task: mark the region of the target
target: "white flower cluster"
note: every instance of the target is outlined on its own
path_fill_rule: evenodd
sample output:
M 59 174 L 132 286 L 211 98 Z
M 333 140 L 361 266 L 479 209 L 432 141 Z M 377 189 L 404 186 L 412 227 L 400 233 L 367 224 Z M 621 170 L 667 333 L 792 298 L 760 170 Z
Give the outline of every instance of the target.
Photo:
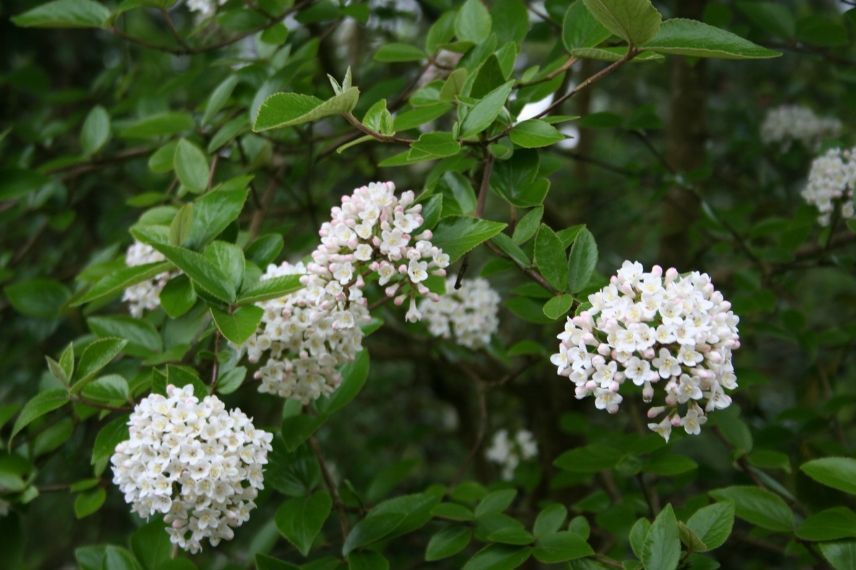
M 490 446 L 487 450 L 485 455 L 488 460 L 501 466 L 503 480 L 512 480 L 515 471 L 521 461 L 529 460 L 535 458 L 538 453 L 538 446 L 531 432 L 524 430 L 518 431 L 513 438 L 509 438 L 508 430 L 502 429 L 495 433 Z
M 441 296 L 438 300 L 426 299 L 420 303 L 419 308 L 428 324 L 429 331 L 432 335 L 448 339 L 454 337 L 459 345 L 472 349 L 479 349 L 488 345 L 499 324 L 498 313 L 500 298 L 497 292 L 493 290 L 486 279 L 480 278 L 462 281 L 460 289 L 454 289 L 456 278 L 448 278 L 446 285 L 446 294 Z
M 739 319 L 730 309 L 731 305 L 714 287 L 708 275 L 696 272 L 681 276 L 673 267 L 664 272 L 658 265 L 646 273 L 641 263 L 626 261 L 608 285 L 588 297 L 591 308 L 567 319 L 565 330 L 559 335 L 561 351 L 550 358 L 560 374 L 574 381 L 577 400 L 594 395 L 596 408 L 616 413 L 622 400 L 618 389 L 627 380 L 642 388 L 643 401 L 655 401 L 655 385 L 662 388 L 658 401 L 647 411 L 648 419 L 654 419 L 665 413 L 662 420 L 647 426 L 668 440 L 672 427 L 682 426 L 688 434 L 699 434 L 701 425 L 707 421 L 705 412 L 728 407 L 732 399 L 724 392 L 737 387 L 732 361 L 732 351 L 740 346 L 737 326 Z
M 833 148 L 817 158 L 812 162 L 807 185 L 802 192 L 803 198 L 810 204 L 816 207 L 820 213 L 818 220 L 821 225 L 828 226 L 836 206 L 840 204 L 840 214 L 843 219 L 850 219 L 854 217 L 854 189 L 856 189 L 856 147 L 848 149 Z
M 193 553 L 199 552 L 205 539 L 213 546 L 234 536 L 234 529 L 248 520 L 259 490 L 263 489 L 263 466 L 271 449 L 272 434 L 254 428 L 250 419 L 237 408 L 227 412 L 222 401 L 211 395 L 200 401 L 193 395 L 192 386 L 178 388 L 169 385 L 166 397 L 156 394 L 149 395 L 136 406 L 128 421 L 130 438 L 118 444 L 111 459 L 116 483 L 134 512 L 145 518 L 162 512 L 171 542 Z
M 369 315 L 365 304 L 357 302 L 347 304 L 329 301 L 329 291 L 341 291 L 338 282 L 331 282 L 329 290 L 316 286 L 310 286 L 281 298 L 259 303 L 264 311 L 259 330 L 244 344 L 250 362 L 258 362 L 265 353 L 269 353 L 268 360 L 255 372 L 255 377 L 262 380 L 258 391 L 299 400 L 305 404 L 321 396 L 330 394 L 339 386 L 341 379 L 338 367 L 354 358 L 360 349 L 363 335 L 360 325 L 368 321 Z M 305 275 L 307 270 L 301 262 L 295 265 L 285 262 L 280 265 L 270 265 L 262 279 L 294 274 Z
M 154 277 L 126 288 L 124 291 L 122 300 L 128 303 L 129 311 L 131 315 L 137 318 L 141 317 L 144 311 L 157 309 L 160 305 L 160 294 L 171 276 L 170 272 L 164 272 Z M 151 246 L 140 242 L 136 241 L 127 249 L 125 260 L 126 265 L 130 267 L 164 261 L 165 257 Z
M 331 209 L 331 219 L 320 227 L 321 244 L 311 253 L 311 261 L 304 266 L 287 264 L 269 267 L 265 278 L 300 273 L 304 288 L 295 294 L 261 304 L 265 311 L 259 330 L 245 344 L 250 361 L 260 361 L 264 352 L 270 352 L 269 358 L 256 374 L 263 381 L 260 390 L 307 403 L 337 389 L 341 379 L 336 367 L 354 358 L 361 346 L 362 334 L 360 327 L 369 317 L 364 291 L 367 275 L 374 272 L 386 295 L 398 306 L 410 298 L 410 307 L 405 318 L 412 321 L 421 318 L 415 299 L 421 295 L 435 296 L 424 283 L 430 274 L 445 276 L 445 269 L 449 264 L 449 256 L 431 243 L 432 233 L 427 230 L 414 237 L 413 232 L 422 225 L 421 204 L 414 204 L 414 193 L 408 190 L 396 198 L 393 182 L 369 184 L 342 198 L 341 205 Z
M 824 138 L 837 136 L 840 132 L 842 125 L 840 121 L 834 118 L 819 117 L 809 108 L 798 105 L 783 105 L 769 110 L 765 117 L 760 130 L 762 141 L 766 144 L 776 144 L 781 143 L 786 146 L 795 141 L 799 141 L 809 147 L 814 147 Z
M 200 18 L 207 18 L 213 15 L 218 5 L 221 6 L 225 4 L 227 0 L 187 0 L 187 6 L 190 11 L 198 13 Z

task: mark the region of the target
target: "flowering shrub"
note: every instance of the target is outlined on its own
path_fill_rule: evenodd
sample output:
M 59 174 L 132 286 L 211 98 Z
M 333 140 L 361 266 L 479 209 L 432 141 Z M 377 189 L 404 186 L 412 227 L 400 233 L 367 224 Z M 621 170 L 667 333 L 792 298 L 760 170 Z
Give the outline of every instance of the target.
M 854 91 L 856 13 L 849 2 L 698 0 L 246 0 L 11 0 L 2 6 L 4 124 L 0 129 L 0 298 L 3 378 L 0 382 L 0 569 L 162 570 L 223 569 L 562 568 L 660 570 L 731 568 L 856 568 L 854 341 Z

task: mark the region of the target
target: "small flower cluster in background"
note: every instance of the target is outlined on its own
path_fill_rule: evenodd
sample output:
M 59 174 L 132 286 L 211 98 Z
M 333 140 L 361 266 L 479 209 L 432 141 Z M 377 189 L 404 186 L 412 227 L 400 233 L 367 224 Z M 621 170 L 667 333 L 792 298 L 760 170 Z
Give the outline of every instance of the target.
M 824 226 L 829 225 L 838 205 L 840 217 L 851 220 L 854 216 L 854 188 L 856 188 L 856 147 L 848 149 L 833 148 L 817 158 L 812 163 L 807 184 L 802 193 L 805 200 L 819 210 L 818 222 Z
M 259 330 L 245 345 L 250 361 L 259 361 L 263 352 L 270 351 L 269 358 L 256 374 L 262 379 L 261 391 L 301 400 L 304 404 L 332 392 L 339 385 L 341 378 L 336 368 L 355 357 L 361 346 L 362 334 L 360 328 L 369 318 L 364 289 L 368 274 L 376 274 L 378 284 L 397 306 L 411 300 L 406 319 L 412 321 L 422 318 L 415 301 L 420 296 L 438 297 L 424 284 L 430 275 L 445 276 L 450 260 L 448 255 L 431 243 L 432 232 L 428 230 L 412 235 L 422 225 L 421 204 L 414 204 L 415 195 L 410 190 L 396 197 L 394 183 L 384 182 L 360 187 L 342 198 L 341 205 L 331 209 L 331 218 L 320 227 L 321 242 L 305 266 L 287 264 L 269 267 L 266 277 L 300 273 L 304 288 L 295 294 L 261 304 L 265 312 Z
M 766 144 L 780 144 L 787 146 L 794 142 L 800 142 L 807 147 L 812 148 L 816 147 L 823 139 L 837 136 L 841 132 L 842 125 L 839 119 L 820 117 L 809 108 L 797 105 L 782 105 L 768 111 L 761 126 L 761 139 Z
M 488 345 L 499 324 L 498 315 L 500 297 L 485 278 L 463 279 L 460 289 L 455 289 L 455 278 L 448 278 L 446 285 L 446 293 L 437 300 L 425 299 L 420 303 L 419 308 L 425 319 L 432 335 L 448 339 L 454 338 L 457 343 L 465 347 L 476 350 Z
M 157 309 L 160 305 L 160 294 L 168 281 L 172 276 L 170 272 L 163 272 L 150 279 L 141 282 L 126 288 L 121 299 L 128 304 L 129 311 L 132 316 L 139 318 L 143 315 L 144 311 Z M 140 242 L 136 240 L 127 250 L 125 260 L 126 265 L 130 267 L 165 261 L 165 257 L 151 246 Z
M 521 462 L 533 459 L 538 456 L 538 447 L 532 433 L 524 429 L 517 431 L 513 437 L 509 437 L 508 430 L 500 429 L 494 435 L 490 446 L 484 455 L 488 461 L 495 463 L 501 467 L 501 475 L 504 480 L 509 480 L 513 479 L 515 471 Z
M 171 542 L 193 553 L 200 552 L 205 539 L 214 547 L 222 540 L 232 540 L 235 529 L 248 520 L 259 490 L 263 489 L 263 469 L 271 447 L 272 435 L 254 427 L 250 419 L 238 409 L 227 411 L 222 401 L 213 395 L 198 401 L 190 385 L 180 388 L 168 385 L 167 397 L 153 393 L 138 403 L 129 419 L 129 439 L 117 445 L 111 460 L 116 484 L 135 513 L 144 518 L 162 513 Z
M 627 380 L 642 388 L 643 401 L 653 403 L 647 413 L 649 419 L 664 418 L 647 426 L 668 440 L 672 427 L 682 426 L 688 434 L 698 434 L 708 411 L 729 407 L 731 399 L 726 392 L 737 387 L 732 361 L 732 351 L 740 346 L 737 325 L 740 319 L 730 310 L 731 305 L 714 287 L 708 274 L 693 272 L 682 276 L 673 267 L 664 272 L 658 265 L 647 273 L 639 262 L 626 261 L 606 287 L 588 297 L 591 308 L 567 319 L 565 330 L 558 337 L 560 341 L 559 352 L 550 357 L 561 375 L 572 379 L 577 399 L 594 396 L 596 408 L 616 414 L 623 399 L 618 389 Z

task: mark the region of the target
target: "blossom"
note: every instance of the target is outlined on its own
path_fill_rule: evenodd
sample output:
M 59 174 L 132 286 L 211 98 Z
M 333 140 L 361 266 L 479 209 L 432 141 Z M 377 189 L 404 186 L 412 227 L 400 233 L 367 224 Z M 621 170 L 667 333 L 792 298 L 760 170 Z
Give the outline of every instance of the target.
M 200 18 L 206 18 L 212 16 L 217 9 L 218 5 L 221 6 L 225 4 L 227 0 L 187 0 L 187 6 L 190 11 L 198 13 Z
M 854 219 L 854 189 L 856 189 L 856 147 L 848 149 L 833 148 L 814 160 L 811 166 L 807 184 L 801 194 L 806 201 L 817 208 L 819 212 L 818 222 L 825 226 L 829 225 L 834 212 L 838 207 L 840 216 L 845 219 Z
M 409 299 L 408 322 L 423 318 L 415 299 L 424 296 L 434 296 L 424 283 L 430 274 L 444 276 L 450 257 L 431 243 L 432 233 L 428 230 L 413 234 L 423 223 L 420 204 L 416 204 L 412 190 L 396 196 L 391 181 L 360 187 L 342 198 L 341 205 L 332 208 L 330 218 L 319 230 L 321 240 L 307 263 L 270 265 L 262 280 L 284 275 L 299 275 L 303 288 L 287 296 L 257 304 L 264 310 L 259 329 L 241 346 L 251 362 L 265 361 L 254 375 L 261 380 L 259 391 L 299 400 L 305 404 L 334 391 L 341 383 L 340 366 L 354 359 L 361 348 L 363 335 L 361 328 L 370 318 L 364 293 L 368 275 L 375 273 L 385 294 L 399 306 Z
M 160 305 L 160 294 L 168 281 L 173 276 L 168 272 L 163 272 L 151 278 L 126 288 L 123 294 L 122 300 L 128 303 L 129 311 L 131 315 L 137 318 L 141 317 L 144 311 L 157 309 Z M 130 267 L 165 261 L 165 257 L 150 245 L 135 241 L 127 250 L 125 258 L 126 265 Z
M 706 412 L 728 407 L 732 400 L 725 391 L 737 388 L 732 361 L 732 351 L 740 346 L 738 331 L 739 318 L 730 310 L 731 306 L 715 288 L 707 274 L 695 272 L 680 276 L 673 267 L 664 272 L 658 265 L 647 273 L 639 262 L 625 261 L 608 285 L 588 297 L 590 308 L 567 320 L 564 331 L 559 334 L 559 352 L 550 357 L 559 374 L 567 377 L 575 384 L 575 396 L 579 399 L 594 396 L 596 408 L 617 414 L 624 399 L 619 390 L 627 380 L 642 388 L 643 401 L 653 404 L 646 414 L 651 421 L 663 415 L 663 419 L 647 424 L 650 429 L 668 440 L 673 427 L 682 426 L 688 434 L 697 434 L 707 419 Z
M 502 429 L 495 432 L 490 446 L 486 451 L 485 456 L 488 461 L 498 464 L 502 469 L 502 479 L 511 480 L 517 467 L 521 462 L 537 457 L 538 447 L 531 432 L 525 429 L 517 431 L 513 438 L 509 438 L 508 430 Z
M 201 551 L 203 539 L 215 546 L 222 540 L 232 540 L 235 529 L 248 520 L 259 490 L 263 489 L 263 469 L 271 447 L 272 435 L 254 427 L 250 419 L 238 409 L 226 410 L 223 402 L 213 395 L 197 400 L 190 385 L 180 388 L 169 384 L 166 396 L 152 393 L 136 406 L 128 421 L 129 439 L 118 444 L 111 458 L 115 482 L 135 513 L 144 518 L 163 513 L 171 542 L 193 553 Z
M 471 349 L 479 349 L 488 345 L 499 324 L 498 315 L 500 297 L 487 280 L 482 278 L 464 279 L 459 289 L 455 289 L 455 278 L 449 278 L 446 284 L 446 293 L 436 300 L 426 299 L 421 302 L 419 308 L 427 322 L 430 333 L 435 336 L 449 339 L 454 337 L 456 343 Z
M 782 144 L 787 147 L 792 141 L 798 141 L 809 147 L 815 147 L 825 138 L 837 136 L 841 132 L 842 125 L 840 121 L 834 118 L 819 117 L 809 108 L 798 105 L 783 105 L 769 110 L 765 117 L 760 130 L 762 141 L 766 144 Z

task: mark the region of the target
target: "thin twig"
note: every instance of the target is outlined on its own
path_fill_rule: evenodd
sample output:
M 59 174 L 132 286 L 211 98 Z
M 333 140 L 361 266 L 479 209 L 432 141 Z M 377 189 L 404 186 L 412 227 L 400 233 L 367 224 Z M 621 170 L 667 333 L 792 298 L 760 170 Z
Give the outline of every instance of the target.
M 308 441 L 315 457 L 319 464 L 323 479 L 333 501 L 334 506 L 336 510 L 343 542 L 349 534 L 349 524 L 347 516 L 347 511 L 344 504 L 341 499 L 339 492 L 325 461 L 321 448 L 315 436 L 310 436 Z

